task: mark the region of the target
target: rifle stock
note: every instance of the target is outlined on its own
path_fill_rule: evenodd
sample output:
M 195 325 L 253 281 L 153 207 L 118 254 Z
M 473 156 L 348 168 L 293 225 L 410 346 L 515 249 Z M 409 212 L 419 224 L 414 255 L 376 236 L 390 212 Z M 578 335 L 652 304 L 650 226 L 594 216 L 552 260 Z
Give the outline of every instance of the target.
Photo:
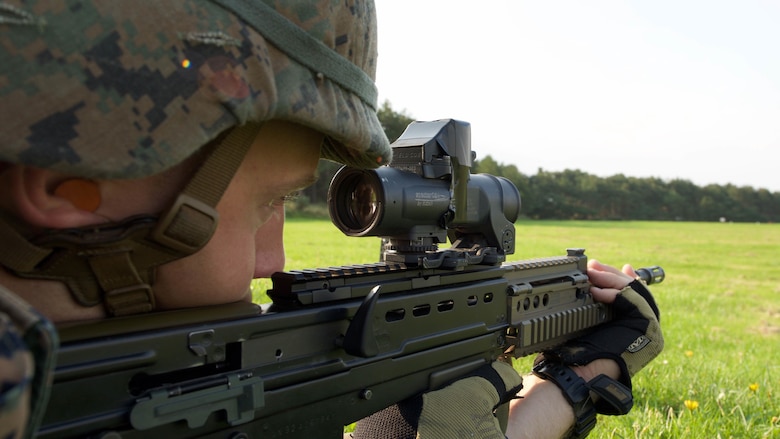
M 432 390 L 491 361 L 507 355 L 518 357 L 558 344 L 610 319 L 609 307 L 592 302 L 586 270 L 587 259 L 582 250 L 570 250 L 566 256 L 521 261 L 492 266 L 470 266 L 461 270 L 429 269 L 384 263 L 278 273 L 270 292 L 275 304 L 260 306 L 244 303 L 115 319 L 60 329 L 62 343 L 49 404 L 39 438 L 77 437 L 128 438 L 144 437 L 271 438 L 341 438 L 344 426 L 420 392 Z

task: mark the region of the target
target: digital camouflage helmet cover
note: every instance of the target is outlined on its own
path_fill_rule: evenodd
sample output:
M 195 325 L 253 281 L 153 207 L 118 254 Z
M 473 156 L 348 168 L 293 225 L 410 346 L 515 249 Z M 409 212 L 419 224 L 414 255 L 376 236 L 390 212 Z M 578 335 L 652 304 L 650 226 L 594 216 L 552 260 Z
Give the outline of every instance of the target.
M 375 12 L 372 2 L 335 0 L 305 1 L 216 1 L 144 0 L 140 2 L 113 1 L 77 2 L 27 1 L 14 6 L 14 2 L 0 2 L 0 121 L 0 160 L 53 169 L 69 174 L 95 178 L 134 178 L 152 175 L 178 163 L 229 127 L 279 118 L 311 127 L 329 136 L 322 156 L 357 167 L 375 167 L 389 161 L 390 148 L 376 115 L 376 37 Z

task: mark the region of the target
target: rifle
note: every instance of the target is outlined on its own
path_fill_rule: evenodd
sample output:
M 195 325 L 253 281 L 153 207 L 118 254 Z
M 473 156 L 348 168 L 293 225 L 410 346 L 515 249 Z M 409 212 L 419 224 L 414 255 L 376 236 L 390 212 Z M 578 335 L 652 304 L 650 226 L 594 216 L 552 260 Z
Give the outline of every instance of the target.
M 78 437 L 119 438 L 161 437 L 248 438 L 341 438 L 344 426 L 419 393 L 439 388 L 493 360 L 527 355 L 563 343 L 612 318 L 609 307 L 591 300 L 584 249 L 569 249 L 566 255 L 506 263 L 505 256 L 514 252 L 514 225 L 520 206 L 519 193 L 512 183 L 500 177 L 470 174 L 471 159 L 468 124 L 447 120 L 412 124 L 394 145 L 394 165 L 371 172 L 342 168 L 330 183 L 329 202 L 333 223 L 348 235 L 382 237 L 380 261 L 375 263 L 275 273 L 269 295 L 274 303 L 261 305 L 240 303 L 119 318 L 59 328 L 61 343 L 49 404 L 38 434 L 42 438 Z M 665 276 L 660 266 L 637 270 L 648 284 L 662 281 Z M 449 238 L 452 247 L 440 251 L 437 246 Z

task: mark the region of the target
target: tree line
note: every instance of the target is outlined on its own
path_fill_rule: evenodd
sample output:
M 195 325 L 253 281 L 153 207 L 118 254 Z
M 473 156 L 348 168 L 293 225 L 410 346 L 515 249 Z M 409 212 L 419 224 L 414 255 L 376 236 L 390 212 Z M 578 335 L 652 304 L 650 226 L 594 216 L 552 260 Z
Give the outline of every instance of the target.
M 552 172 L 539 169 L 535 175 L 524 175 L 514 165 L 498 163 L 490 155 L 474 163 L 472 173 L 486 173 L 507 178 L 519 188 L 522 201 L 521 216 L 534 219 L 632 220 L 689 221 L 780 222 L 780 192 L 730 185 L 709 185 L 700 187 L 685 179 L 664 180 L 659 178 L 641 178 L 619 175 L 600 177 L 578 170 Z M 316 183 L 303 192 L 300 201 L 292 209 L 326 215 L 327 190 L 330 180 L 340 165 L 321 160 Z M 389 139 L 397 139 L 413 118 L 404 112 L 395 112 L 386 100 L 378 111 L 380 120 Z
M 685 179 L 664 180 L 659 178 L 637 178 L 620 174 L 607 177 L 600 177 L 578 170 L 551 172 L 541 169 L 534 175 L 528 176 L 520 173 L 514 165 L 499 164 L 492 157 L 488 156 L 474 164 L 475 172 L 503 176 L 513 182 L 520 191 L 522 199 L 522 215 L 534 219 L 570 219 L 691 221 L 780 222 L 780 193 L 749 187 L 739 187 L 732 185 L 709 185 L 700 187 Z

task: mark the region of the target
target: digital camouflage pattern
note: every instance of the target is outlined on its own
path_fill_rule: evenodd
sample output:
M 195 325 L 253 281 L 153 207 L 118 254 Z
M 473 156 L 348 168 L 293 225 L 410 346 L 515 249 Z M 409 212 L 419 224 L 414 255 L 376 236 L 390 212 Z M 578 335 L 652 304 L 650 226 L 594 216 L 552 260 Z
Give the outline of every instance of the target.
M 54 169 L 67 174 L 92 178 L 135 178 L 152 175 L 178 163 L 231 126 L 279 118 L 309 126 L 326 134 L 323 157 L 360 167 L 373 167 L 390 162 L 390 147 L 376 115 L 376 100 L 363 99 L 288 57 L 251 26 L 215 1 L 164 0 L 79 2 L 25 1 L 0 1 L 0 161 Z M 376 65 L 376 23 L 373 3 L 359 0 L 266 0 L 274 9 L 374 78 Z
M 56 331 L 50 322 L 19 297 L 0 285 L 0 438 L 18 438 L 31 436 L 36 430 L 41 420 L 49 392 L 56 355 L 56 349 L 59 343 Z
M 32 380 L 34 369 L 32 355 L 25 345 L 17 329 L 6 314 L 0 312 L 0 437 L 7 438 L 13 438 L 20 437 L 25 430 L 29 416 L 30 402 L 32 391 Z

